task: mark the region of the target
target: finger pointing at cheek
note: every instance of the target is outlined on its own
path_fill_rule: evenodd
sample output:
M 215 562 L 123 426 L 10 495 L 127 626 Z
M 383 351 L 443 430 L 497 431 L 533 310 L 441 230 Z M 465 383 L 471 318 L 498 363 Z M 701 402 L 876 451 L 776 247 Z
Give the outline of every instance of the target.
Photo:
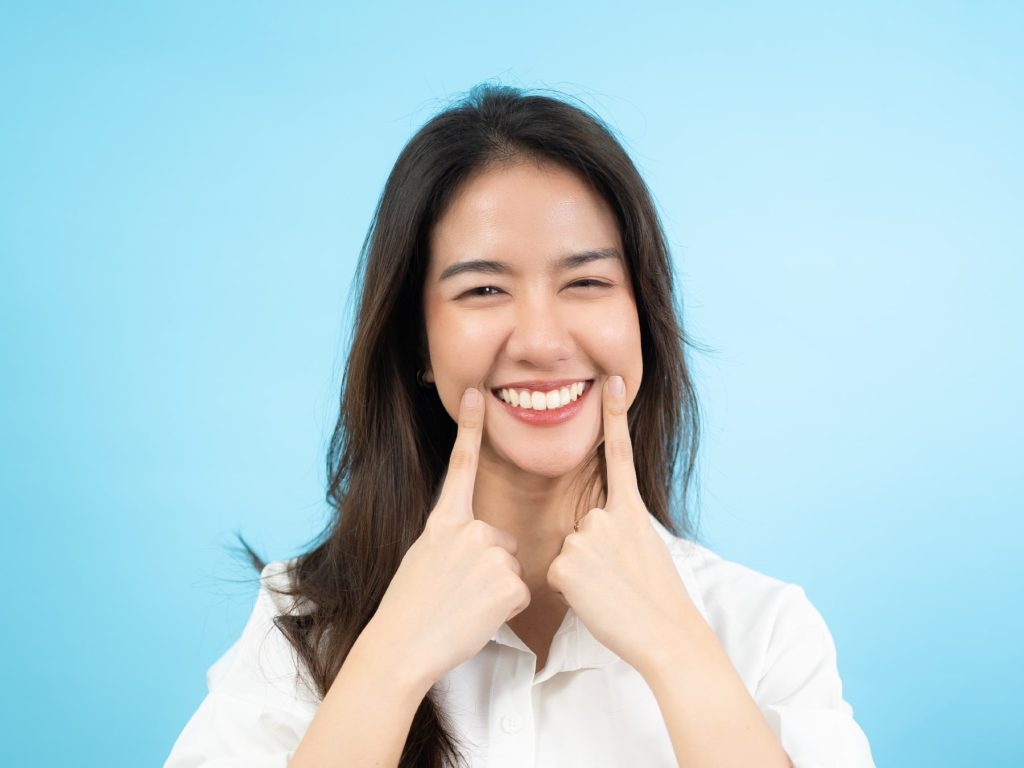
M 614 509 L 622 505 L 629 504 L 640 498 L 634 463 L 632 442 L 628 424 L 628 407 L 623 379 L 619 376 L 611 376 L 605 383 L 603 390 L 603 423 L 608 486 L 606 507 Z

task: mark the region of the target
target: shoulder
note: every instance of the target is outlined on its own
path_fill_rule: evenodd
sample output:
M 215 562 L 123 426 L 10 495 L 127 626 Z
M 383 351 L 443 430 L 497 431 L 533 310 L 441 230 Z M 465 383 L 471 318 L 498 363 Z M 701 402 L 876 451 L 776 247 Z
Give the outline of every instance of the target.
M 828 765 L 840 768 L 874 768 L 869 741 L 854 717 L 852 705 L 844 698 L 833 637 L 824 619 L 802 588 L 726 559 L 702 545 L 675 537 L 666 531 L 666 542 L 689 593 L 720 641 L 739 676 L 794 765 Z
M 701 592 L 701 596 L 710 614 L 723 623 L 731 619 L 750 620 L 773 615 L 782 609 L 798 609 L 810 605 L 802 586 L 782 580 L 721 556 L 705 546 L 687 541 L 683 549 L 686 564 L 692 572 Z
M 308 609 L 288 593 L 292 585 L 295 559 L 269 562 L 261 571 L 255 603 L 241 635 L 232 646 L 206 673 L 209 692 L 224 694 L 253 701 L 268 702 L 284 708 L 315 703 L 317 698 L 300 662 L 294 647 L 278 626 L 276 620 L 279 616 L 300 614 Z
M 298 564 L 298 558 L 273 561 L 266 563 L 259 576 L 259 592 L 257 596 L 257 608 L 262 608 L 267 612 L 276 615 L 297 614 L 306 612 L 310 609 L 291 594 L 295 581 L 295 570 Z
M 268 755 L 282 756 L 273 763 L 283 765 L 285 756 L 292 755 L 316 712 L 319 699 L 304 673 L 293 648 L 275 622 L 277 616 L 295 611 L 294 601 L 288 594 L 294 561 L 274 561 L 261 570 L 258 590 L 252 610 L 240 635 L 232 645 L 206 672 L 208 692 L 177 738 L 165 763 L 165 768 L 204 765 L 270 765 Z
M 726 559 L 704 545 L 674 535 L 652 516 L 652 525 L 663 539 L 685 582 L 698 593 L 694 598 L 699 597 L 709 612 L 739 614 L 759 613 L 781 601 L 795 601 L 806 600 L 802 587 L 765 574 L 737 562 Z
M 800 585 L 784 581 L 723 557 L 704 545 L 675 536 L 656 521 L 652 522 L 665 542 L 691 598 L 704 618 L 713 629 L 739 670 L 749 682 L 758 679 L 781 649 L 797 641 L 814 644 L 825 654 L 833 653 L 831 636 L 823 618 Z
M 853 708 L 844 697 L 833 637 L 824 619 L 800 585 L 789 583 L 724 558 L 704 546 L 674 536 L 662 527 L 663 537 L 690 596 L 714 632 L 754 701 L 795 765 L 828 765 L 840 768 L 873 768 L 874 764 L 868 739 L 854 717 Z

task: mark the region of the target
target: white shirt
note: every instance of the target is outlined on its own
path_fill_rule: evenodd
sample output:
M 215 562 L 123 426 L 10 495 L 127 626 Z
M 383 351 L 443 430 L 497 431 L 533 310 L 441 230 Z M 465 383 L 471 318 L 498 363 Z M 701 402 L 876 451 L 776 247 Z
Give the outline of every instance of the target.
M 505 623 L 483 649 L 448 673 L 436 686 L 472 768 L 554 768 L 632 766 L 651 768 L 677 766 L 670 739 L 657 702 L 642 676 L 594 638 L 570 607 L 552 642 L 545 668 L 535 673 L 536 656 Z M 651 522 L 666 543 L 691 599 L 717 636 L 747 688 L 796 768 L 874 768 L 869 744 L 842 693 L 833 640 L 827 626 L 802 589 L 725 560 L 701 546 L 674 536 L 652 516 Z M 265 587 L 284 583 L 286 562 L 273 562 L 264 569 L 255 608 L 239 640 L 207 671 L 208 694 L 178 737 L 164 768 L 285 768 L 317 710 L 318 702 L 288 640 L 273 624 L 273 616 L 290 611 L 290 601 Z

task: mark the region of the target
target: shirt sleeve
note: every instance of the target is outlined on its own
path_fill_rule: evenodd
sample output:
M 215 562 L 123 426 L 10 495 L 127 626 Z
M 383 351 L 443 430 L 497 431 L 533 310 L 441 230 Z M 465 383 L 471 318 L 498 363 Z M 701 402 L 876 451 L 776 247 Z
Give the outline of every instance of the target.
M 298 658 L 291 644 L 272 621 L 281 611 L 277 602 L 280 598 L 266 588 L 280 575 L 281 563 L 270 563 L 262 572 L 260 590 L 252 613 L 239 639 L 206 673 L 208 693 L 179 735 L 163 768 L 285 768 L 300 743 L 318 704 L 317 698 L 299 671 Z
M 796 768 L 875 768 L 867 737 L 854 719 L 852 707 L 843 697 L 833 638 L 823 618 L 798 585 L 788 585 L 785 590 L 767 648 L 764 672 L 756 687 L 755 698 L 763 714 Z

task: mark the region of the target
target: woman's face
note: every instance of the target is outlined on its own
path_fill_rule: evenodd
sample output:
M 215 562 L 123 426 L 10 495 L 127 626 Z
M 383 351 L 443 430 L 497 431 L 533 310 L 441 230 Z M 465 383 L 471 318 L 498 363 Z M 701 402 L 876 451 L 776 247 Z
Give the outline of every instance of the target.
M 443 405 L 455 420 L 464 389 L 476 386 L 485 396 L 485 418 L 480 459 L 501 462 L 537 475 L 560 477 L 582 465 L 602 439 L 602 390 L 607 377 L 618 374 L 625 380 L 627 400 L 632 403 L 642 378 L 642 362 L 639 320 L 617 223 L 605 201 L 574 173 L 556 165 L 526 162 L 478 172 L 464 183 L 431 233 L 429 262 L 423 295 L 429 366 Z

